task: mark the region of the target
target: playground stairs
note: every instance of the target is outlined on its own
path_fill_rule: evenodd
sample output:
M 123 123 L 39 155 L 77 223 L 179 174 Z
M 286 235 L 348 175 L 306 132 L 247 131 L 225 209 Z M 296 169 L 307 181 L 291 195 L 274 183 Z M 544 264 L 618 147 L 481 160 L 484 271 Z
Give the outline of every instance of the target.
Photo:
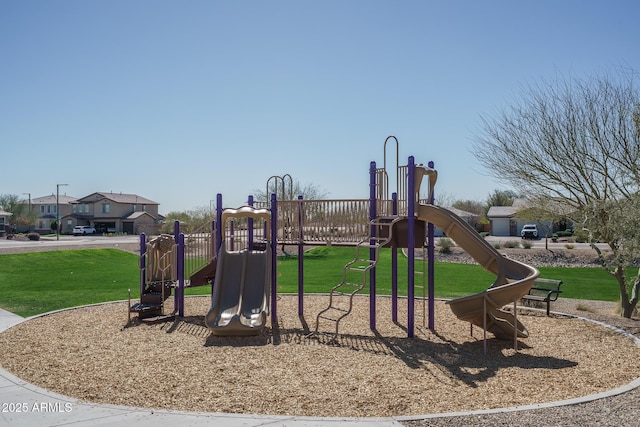
M 217 258 L 213 258 L 210 262 L 200 269 L 195 272 L 189 277 L 188 284 L 184 285 L 190 287 L 205 286 L 213 283 L 215 276 L 217 265 Z
M 153 322 L 169 320 L 176 318 L 174 314 L 168 315 L 164 314 L 164 302 L 170 297 L 172 292 L 173 282 L 153 282 L 146 285 L 144 290 L 140 297 L 140 301 L 132 305 L 130 303 L 129 313 L 137 313 L 140 321 L 152 323 Z
M 341 320 L 351 313 L 353 306 L 353 297 L 366 286 L 368 273 L 376 266 L 379 258 L 379 250 L 393 240 L 394 225 L 400 221 L 403 217 L 393 216 L 391 217 L 378 217 L 370 222 L 370 230 L 375 230 L 375 236 L 370 235 L 357 243 L 355 259 L 344 266 L 341 282 L 332 288 L 329 295 L 329 305 L 317 314 L 315 325 L 315 330 L 309 336 L 315 336 L 319 334 L 320 322 L 334 325 L 332 341 L 336 341 L 339 331 L 339 325 Z M 370 251 L 373 250 L 374 257 Z

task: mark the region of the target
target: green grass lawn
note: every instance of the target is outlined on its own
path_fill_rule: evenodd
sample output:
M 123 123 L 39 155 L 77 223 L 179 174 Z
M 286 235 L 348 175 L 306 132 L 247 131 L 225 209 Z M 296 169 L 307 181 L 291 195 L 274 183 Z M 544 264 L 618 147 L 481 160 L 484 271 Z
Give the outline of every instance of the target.
M 57 309 L 87 304 L 126 299 L 129 288 L 134 299 L 139 297 L 139 280 L 138 259 L 136 255 L 115 249 L 87 249 L 81 250 L 58 251 L 0 255 L 0 307 L 23 316 L 29 316 Z M 564 280 L 562 297 L 614 301 L 619 299 L 617 284 L 602 268 L 578 268 L 542 267 L 541 277 Z M 304 293 L 324 293 L 341 281 L 343 266 L 355 256 L 355 247 L 318 247 L 304 256 Z M 435 285 L 437 297 L 448 298 L 467 295 L 485 290 L 493 281 L 494 277 L 477 265 L 445 263 L 435 263 Z M 296 257 L 278 258 L 278 293 L 297 293 L 298 262 Z M 382 250 L 377 270 L 377 290 L 379 294 L 391 294 L 391 250 Z M 400 295 L 407 295 L 407 260 L 400 253 L 398 259 Z M 186 289 L 186 295 L 210 295 L 210 287 Z M 416 261 L 416 268 L 422 268 L 422 262 Z M 421 282 L 421 276 L 416 276 L 416 283 Z
M 127 290 L 131 287 L 132 297 L 139 297 L 139 279 L 138 256 L 115 249 L 89 249 L 87 250 L 71 250 L 0 255 L 0 307 L 22 316 L 28 316 L 62 308 L 127 298 Z
M 570 298 L 615 301 L 619 300 L 617 281 L 601 268 L 582 268 L 540 267 L 540 273 L 543 278 L 563 280 L 562 297 Z M 332 286 L 341 281 L 343 265 L 355 257 L 355 249 L 351 247 L 320 247 L 312 250 L 312 256 L 305 256 L 304 262 L 305 274 L 304 288 L 306 293 L 328 292 Z M 495 280 L 495 276 L 475 264 L 461 264 L 436 262 L 434 266 L 435 270 L 435 295 L 440 298 L 454 298 L 480 292 L 488 287 Z M 297 292 L 297 256 L 288 259 L 280 259 L 278 264 L 280 292 Z M 391 250 L 382 250 L 380 256 L 380 261 L 377 267 L 377 288 L 379 294 L 391 294 Z M 407 259 L 399 253 L 398 260 L 398 271 L 399 293 L 406 296 L 407 282 Z M 422 269 L 422 261 L 416 261 L 416 269 Z M 628 274 L 633 275 L 637 273 L 637 269 L 630 269 Z M 422 280 L 422 276 L 416 276 L 416 285 Z M 318 254 L 313 255 L 317 250 Z

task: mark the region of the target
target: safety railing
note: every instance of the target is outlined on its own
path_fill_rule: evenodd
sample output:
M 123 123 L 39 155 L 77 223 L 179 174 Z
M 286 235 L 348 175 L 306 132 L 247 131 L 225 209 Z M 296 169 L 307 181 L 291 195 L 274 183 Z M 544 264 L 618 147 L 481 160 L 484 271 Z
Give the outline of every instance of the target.
M 206 266 L 216 257 L 215 232 L 215 227 L 209 223 L 186 235 L 184 239 L 185 245 L 184 264 L 185 276 L 189 277 L 193 274 Z

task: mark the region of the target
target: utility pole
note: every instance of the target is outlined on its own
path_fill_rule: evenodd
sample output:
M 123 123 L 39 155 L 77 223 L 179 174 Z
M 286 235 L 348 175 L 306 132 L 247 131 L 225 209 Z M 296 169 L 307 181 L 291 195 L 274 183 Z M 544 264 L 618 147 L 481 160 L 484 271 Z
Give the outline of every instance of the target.
M 28 200 L 29 212 L 30 214 L 32 209 L 31 206 L 32 208 L 31 201 L 31 193 L 23 193 L 23 195 L 28 195 Z
M 57 189 L 56 190 L 56 240 L 59 240 L 60 230 L 60 224 L 59 205 L 59 187 L 62 186 L 66 186 L 69 184 L 56 184 Z

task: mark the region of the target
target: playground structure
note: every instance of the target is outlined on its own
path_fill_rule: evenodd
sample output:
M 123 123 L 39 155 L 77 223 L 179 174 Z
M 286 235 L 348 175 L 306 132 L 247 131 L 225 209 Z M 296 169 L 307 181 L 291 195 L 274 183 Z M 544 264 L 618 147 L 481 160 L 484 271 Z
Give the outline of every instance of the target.
M 275 190 L 269 203 L 256 203 L 249 197 L 248 206 L 232 211 L 222 209 L 222 195 L 217 195 L 217 214 L 210 233 L 195 233 L 187 237 L 179 233 L 179 224 L 175 226 L 175 247 L 164 254 L 174 260 L 175 268 L 170 269 L 175 290 L 176 313 L 183 317 L 184 287 L 213 283 L 212 307 L 205 320 L 215 334 L 242 334 L 257 333 L 265 324 L 266 315 L 270 313 L 272 326 L 277 323 L 275 253 L 276 245 L 296 245 L 298 249 L 298 315 L 304 313 L 304 246 L 334 244 L 356 246 L 355 258 L 344 267 L 341 282 L 332 288 L 327 307 L 316 316 L 314 334 L 322 332 L 327 322 L 335 338 L 339 333 L 339 324 L 351 311 L 354 296 L 369 284 L 370 327 L 375 330 L 376 316 L 376 267 L 380 248 L 392 247 L 392 319 L 397 322 L 398 287 L 397 249 L 407 248 L 408 264 L 407 313 L 407 336 L 413 338 L 415 323 L 415 289 L 422 289 L 423 320 L 428 317 L 428 328 L 434 331 L 434 226 L 439 227 L 484 268 L 496 275 L 496 279 L 486 291 L 447 302 L 457 317 L 483 329 L 486 343 L 486 332 L 491 332 L 498 338 L 513 338 L 516 346 L 518 337 L 528 337 L 527 329 L 517 320 L 515 306 L 517 301 L 528 292 L 539 274 L 536 269 L 502 256 L 469 225 L 453 213 L 432 203 L 437 174 L 432 162 L 427 166 L 416 164 L 413 157 L 409 157 L 407 165 L 398 165 L 398 140 L 389 136 L 385 142 L 384 166 L 379 169 L 373 161 L 370 165 L 370 198 L 357 200 L 305 200 L 300 196 L 293 201 L 292 191 L 286 189 L 287 177 L 272 177 Z M 141 234 L 141 295 L 157 291 L 156 268 L 158 256 L 149 247 L 153 241 L 144 243 Z M 395 191 L 389 195 L 390 183 L 387 165 L 387 142 L 394 140 L 396 146 Z M 422 272 L 416 269 L 415 250 L 426 244 L 428 257 Z M 209 249 L 199 262 L 189 268 L 189 278 L 185 279 L 185 265 L 193 262 L 194 255 L 202 245 Z M 428 197 L 420 200 L 420 190 L 424 177 L 428 177 Z M 501 309 L 511 302 L 514 306 L 513 314 Z M 416 284 L 416 276 L 421 278 L 422 286 Z M 158 306 L 148 311 L 157 315 Z M 244 306 L 243 300 L 250 300 L 255 302 Z

